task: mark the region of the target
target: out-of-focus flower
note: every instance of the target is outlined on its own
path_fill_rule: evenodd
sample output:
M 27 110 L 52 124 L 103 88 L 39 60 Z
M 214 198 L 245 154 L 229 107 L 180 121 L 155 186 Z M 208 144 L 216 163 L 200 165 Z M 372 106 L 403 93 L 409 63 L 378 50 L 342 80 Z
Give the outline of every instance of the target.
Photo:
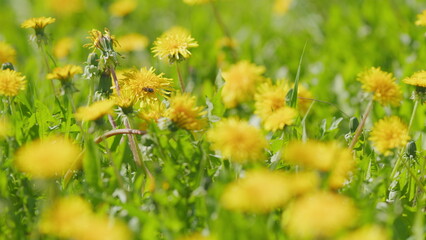
M 273 12 L 278 15 L 283 15 L 288 12 L 289 9 L 292 2 L 292 0 L 275 0 L 273 7 Z
M 373 142 L 373 146 L 377 149 L 377 151 L 385 155 L 391 155 L 391 150 L 395 148 L 404 147 L 407 143 L 410 138 L 408 131 L 408 127 L 404 124 L 400 118 L 396 116 L 393 116 L 382 119 L 375 123 L 371 132 L 369 140 Z
M 116 0 L 110 5 L 109 10 L 112 15 L 118 17 L 123 17 L 129 14 L 135 10 L 137 6 L 137 1 L 135 0 Z
M 418 14 L 417 17 L 415 24 L 419 26 L 426 26 L 426 10 L 423 10 L 422 13 Z
M 357 220 L 357 210 L 351 199 L 344 196 L 333 193 L 325 192 L 318 192 L 303 196 L 295 201 L 283 214 L 282 224 L 283 228 L 292 238 L 301 239 L 311 239 L 328 238 L 333 236 L 340 231 L 352 225 Z
M 84 4 L 83 0 L 48 0 L 47 5 L 53 12 L 61 16 L 68 16 L 81 11 L 83 8 L 84 10 Z
M 171 63 L 182 61 L 190 57 L 191 55 L 190 48 L 198 47 L 198 44 L 195 40 L 185 28 L 179 27 L 173 27 L 164 33 L 159 37 L 155 41 L 152 50 L 154 57 L 159 57 L 159 59 L 167 59 Z
M 15 60 L 16 54 L 16 52 L 14 48 L 6 42 L 0 41 L 0 64 L 8 62 L 15 63 L 16 59 Z
M 53 136 L 45 139 L 41 139 L 28 143 L 19 149 L 18 150 L 15 156 L 15 163 L 18 168 L 19 169 L 24 172 L 35 178 L 46 178 L 59 177 L 65 174 L 69 170 L 74 170 L 80 168 L 80 148 L 69 140 L 63 137 L 57 136 Z
M 160 101 L 153 101 L 155 102 L 145 103 L 141 104 L 141 109 L 139 115 L 140 118 L 146 121 L 153 121 L 157 122 L 160 118 L 164 117 L 164 116 L 166 109 L 165 105 Z
M 3 70 L 0 70 L 0 95 L 13 97 L 14 96 L 18 95 L 18 93 L 26 88 L 26 83 L 25 76 L 24 76 L 20 73 L 13 70 L 7 69 Z
M 93 103 L 92 105 L 84 107 L 80 107 L 75 114 L 75 117 L 77 120 L 84 121 L 96 120 L 107 114 L 112 114 L 113 112 L 114 101 L 110 100 L 104 100 Z
M 379 226 L 375 225 L 368 225 L 347 234 L 341 238 L 338 239 L 341 240 L 390 240 L 390 238 L 388 234 L 385 229 Z
M 301 113 L 306 113 L 306 112 L 312 103 L 313 100 L 312 99 L 314 98 L 312 94 L 307 88 L 302 85 L 298 85 L 298 109 L 299 109 Z
M 265 68 L 262 66 L 258 66 L 247 61 L 241 61 L 231 66 L 231 67 L 226 71 L 221 74 L 225 82 L 224 86 L 222 90 L 222 99 L 224 103 L 227 108 L 232 108 L 245 101 L 251 100 L 253 97 L 256 91 L 257 84 L 263 81 L 265 79 L 261 75 L 265 72 Z
M 267 142 L 261 131 L 253 126 L 249 125 L 249 123 L 245 121 L 233 118 L 225 119 L 218 122 L 216 126 L 209 130 L 207 134 L 207 139 L 211 144 L 211 149 L 220 151 L 223 157 L 232 161 L 243 163 L 253 161 L 261 161 L 265 159 L 264 150 L 267 146 Z
M 272 131 L 276 131 L 282 129 L 284 129 L 285 126 L 293 124 L 295 119 L 297 116 L 297 111 L 294 109 L 290 107 L 283 107 L 273 112 L 270 116 L 265 119 L 263 123 L 266 130 Z
M 204 116 L 207 112 L 201 107 L 196 107 L 196 98 L 186 93 L 182 94 L 179 93 L 170 98 L 170 106 L 165 113 L 165 117 L 169 118 L 176 125 L 181 128 L 189 130 L 201 130 L 207 126 L 207 120 Z
M 41 17 L 37 18 L 32 18 L 28 19 L 21 24 L 21 27 L 24 28 L 32 28 L 36 30 L 36 34 L 39 31 L 41 31 L 48 25 L 55 22 L 56 20 L 55 18 L 49 17 Z
M 403 80 L 404 83 L 418 87 L 421 87 L 426 88 L 426 71 L 420 71 L 415 73 L 410 77 L 408 77 Z
M 64 37 L 66 38 L 61 38 L 55 45 L 54 43 L 53 52 L 54 56 L 60 59 L 64 58 L 68 56 L 74 43 L 74 41 L 73 39 L 69 37 Z
M 60 82 L 71 81 L 73 77 L 77 74 L 81 74 L 83 71 L 81 67 L 80 66 L 68 64 L 62 67 L 57 67 L 53 69 L 52 73 L 48 73 L 47 78 L 50 80 L 56 79 L 62 81 Z
M 358 75 L 358 79 L 362 84 L 362 88 L 367 92 L 373 93 L 373 99 L 383 105 L 389 104 L 394 106 L 399 105 L 402 98 L 402 93 L 400 87 L 395 83 L 395 79 L 391 73 L 384 72 L 379 68 L 375 68 L 373 67 L 363 72 Z
M 5 138 L 11 134 L 12 130 L 12 126 L 10 122 L 7 118 L 3 117 L 0 117 L 0 140 L 4 138 Z
M 189 5 L 198 5 L 208 3 L 213 1 L 215 0 L 183 0 L 183 2 Z
M 125 52 L 140 51 L 146 48 L 149 42 L 147 37 L 143 35 L 136 33 L 132 33 L 119 37 L 116 41 L 120 44 L 115 49 L 119 52 Z

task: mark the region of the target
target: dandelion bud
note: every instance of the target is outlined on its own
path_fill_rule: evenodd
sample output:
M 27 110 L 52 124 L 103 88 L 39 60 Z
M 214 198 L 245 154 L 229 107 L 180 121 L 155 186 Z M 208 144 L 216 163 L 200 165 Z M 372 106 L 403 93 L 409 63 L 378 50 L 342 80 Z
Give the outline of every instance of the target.
M 417 150 L 415 141 L 409 141 L 406 146 L 406 151 L 407 155 L 411 158 L 415 158 L 416 156 L 416 150 Z
M 97 53 L 93 52 L 89 54 L 87 60 L 87 64 L 90 65 L 96 66 L 98 65 L 99 57 Z
M 112 82 L 111 73 L 107 70 L 106 70 L 101 73 L 101 74 L 98 87 L 98 91 L 102 94 L 106 96 L 109 96 L 112 92 L 111 88 L 112 86 Z
M 14 71 L 15 70 L 13 64 L 9 62 L 5 62 L 7 63 L 3 63 L 1 67 L 2 71 L 3 70 L 9 69 Z
M 354 133 L 358 127 L 359 125 L 359 120 L 355 117 L 351 117 L 353 118 L 350 118 L 349 126 L 351 133 Z

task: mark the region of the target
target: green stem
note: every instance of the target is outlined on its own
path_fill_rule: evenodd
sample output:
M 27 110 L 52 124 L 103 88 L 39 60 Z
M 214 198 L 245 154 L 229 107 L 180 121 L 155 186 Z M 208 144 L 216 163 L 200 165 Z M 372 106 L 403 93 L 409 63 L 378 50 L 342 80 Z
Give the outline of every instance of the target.
M 351 151 L 357 142 L 362 132 L 364 126 L 366 122 L 368 116 L 372 109 L 373 105 L 373 99 L 371 99 L 367 106 L 367 107 L 363 115 L 361 123 L 358 126 L 355 132 L 355 134 L 349 146 L 349 148 Z
M 178 62 L 175 62 L 176 67 L 177 71 L 180 84 L 182 94 L 185 90 L 185 87 L 182 76 L 179 66 Z

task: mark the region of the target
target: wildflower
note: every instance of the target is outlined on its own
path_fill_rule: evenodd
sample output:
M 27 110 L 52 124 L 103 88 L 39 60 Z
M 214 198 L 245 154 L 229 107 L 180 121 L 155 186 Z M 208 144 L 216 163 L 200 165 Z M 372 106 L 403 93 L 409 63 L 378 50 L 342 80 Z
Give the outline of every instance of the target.
M 16 59 L 15 60 L 16 53 L 15 49 L 7 43 L 2 41 L 0 41 L 0 64 L 9 62 L 14 63 L 15 63 Z
M 171 90 L 172 79 L 167 78 L 163 77 L 163 73 L 156 75 L 155 73 L 155 69 L 151 67 L 150 69 L 144 68 L 139 69 L 141 70 L 134 69 L 128 72 L 124 73 L 124 79 L 121 80 L 120 83 L 121 88 L 129 90 L 135 96 L 137 100 L 144 101 L 157 101 L 159 96 L 165 97 L 169 94 Z
M 375 123 L 371 132 L 369 140 L 373 142 L 373 146 L 377 149 L 377 151 L 385 155 L 391 154 L 390 150 L 395 148 L 404 147 L 407 143 L 410 138 L 408 131 L 408 127 L 402 122 L 400 118 L 396 116 L 393 116 L 382 119 Z
M 207 139 L 211 144 L 211 149 L 220 151 L 223 157 L 232 161 L 243 163 L 253 161 L 259 161 L 264 160 L 264 149 L 267 146 L 267 142 L 260 130 L 250 125 L 245 121 L 231 118 L 219 121 L 216 126 L 208 131 L 207 135 Z
M 363 240 L 390 240 L 390 238 L 385 229 L 377 225 L 367 225 L 348 234 L 347 234 L 341 238 L 338 239 L 341 240 L 358 240 L 362 239 Z
M 373 93 L 373 99 L 377 101 L 383 105 L 389 104 L 394 106 L 399 105 L 400 101 L 402 98 L 402 93 L 399 86 L 395 83 L 395 79 L 391 73 L 384 72 L 379 68 L 375 68 L 373 67 L 363 72 L 358 75 L 358 81 L 362 82 L 362 87 L 365 91 Z
M 290 89 L 289 85 L 284 81 L 278 81 L 275 85 L 271 81 L 267 81 L 259 86 L 257 91 L 255 95 L 255 113 L 263 120 L 267 119 L 271 114 L 277 110 L 286 106 L 285 100 L 287 93 Z
M 420 71 L 415 73 L 410 77 L 408 77 L 403 80 L 404 83 L 418 87 L 426 88 L 426 71 Z M 426 14 L 426 9 L 425 12 Z
M 81 11 L 83 8 L 84 10 L 84 4 L 83 0 L 49 0 L 47 4 L 48 7 L 55 13 L 61 16 L 68 16 Z
M 107 114 L 112 114 L 113 112 L 114 101 L 110 100 L 104 100 L 93 103 L 92 105 L 85 107 L 80 107 L 75 114 L 75 117 L 77 120 L 84 121 L 96 120 Z
M 206 113 L 202 107 L 196 107 L 196 98 L 186 93 L 182 94 L 179 93 L 170 98 L 170 106 L 165 113 L 165 117 L 169 118 L 176 125 L 181 128 L 189 130 L 202 130 L 207 124 L 207 119 L 203 117 Z
M 148 44 L 148 39 L 146 36 L 139 34 L 135 33 L 131 33 L 120 37 L 117 40 L 119 44 L 120 45 L 115 48 L 119 52 L 125 52 L 140 51 L 146 48 Z
M 247 172 L 247 175 L 243 178 L 231 183 L 226 187 L 222 196 L 221 201 L 224 207 L 231 210 L 243 212 L 264 213 L 274 210 L 276 208 L 281 207 L 292 197 L 292 193 L 290 189 L 291 184 L 288 180 L 285 175 L 279 172 L 273 172 L 266 170 L 254 170 Z
M 15 163 L 17 168 L 33 177 L 38 178 L 46 178 L 59 177 L 65 174 L 69 170 L 74 170 L 80 168 L 80 148 L 64 137 L 54 136 L 43 139 L 39 139 L 25 145 L 18 150 L 15 156 Z
M 18 93 L 26 88 L 26 83 L 25 76 L 24 76 L 20 73 L 13 70 L 7 69 L 3 70 L 0 70 L 0 95 L 8 96 L 12 97 L 18 95 Z
M 144 120 L 148 122 L 153 121 L 157 122 L 160 118 L 164 117 L 164 116 L 166 109 L 165 105 L 160 101 L 155 101 L 153 102 L 147 103 L 143 103 L 141 106 L 141 110 L 139 114 L 139 117 Z
M 183 2 L 189 5 L 198 5 L 208 3 L 213 1 L 215 0 L 183 0 Z
M 283 228 L 291 237 L 301 239 L 316 239 L 329 238 L 345 228 L 349 227 L 356 221 L 357 215 L 357 211 L 352 200 L 344 196 L 333 193 L 325 192 L 318 192 L 303 196 L 295 201 L 283 214 L 282 223 Z
M 227 71 L 226 71 L 221 74 L 225 82 L 224 86 L 222 90 L 222 99 L 224 103 L 227 108 L 232 108 L 245 101 L 251 100 L 256 91 L 256 85 L 265 79 L 260 75 L 265 72 L 265 68 L 261 66 L 257 66 L 247 61 L 241 61 L 231 66 Z
M 55 18 L 49 17 L 41 17 L 37 18 L 32 18 L 28 19 L 21 24 L 21 27 L 24 28 L 31 28 L 35 29 L 36 33 L 44 30 L 45 27 L 50 24 L 55 22 L 56 20 Z
M 57 67 L 53 69 L 52 73 L 50 73 L 46 76 L 50 80 L 56 79 L 61 81 L 62 82 L 71 81 L 75 74 L 81 74 L 83 71 L 81 67 L 76 65 L 72 65 L 70 64 L 62 67 Z
M 104 30 L 104 34 L 98 30 L 94 29 L 88 32 L 90 36 L 88 38 L 93 42 L 86 44 L 82 46 L 91 49 L 96 49 L 96 48 L 102 51 L 103 52 L 113 51 L 113 47 L 117 46 L 118 44 L 115 38 L 115 36 L 111 35 L 111 34 L 108 28 Z
M 292 2 L 292 0 L 275 0 L 273 7 L 273 12 L 278 15 L 280 16 L 283 15 L 288 12 L 289 9 Z
M 66 37 L 65 38 L 61 38 L 54 46 L 53 49 L 53 53 L 55 57 L 60 59 L 64 58 L 68 56 L 74 43 L 74 41 L 72 38 Z
M 297 111 L 294 109 L 290 107 L 283 107 L 274 112 L 268 117 L 264 120 L 264 128 L 269 131 L 276 131 L 284 128 L 285 126 L 293 124 L 295 119 L 297 116 Z
M 118 17 L 123 17 L 129 14 L 135 10 L 137 6 L 137 1 L 135 0 L 116 0 L 110 5 L 109 10 L 112 15 Z
M 172 63 L 182 61 L 190 57 L 191 55 L 190 48 L 198 47 L 198 43 L 194 39 L 187 30 L 181 27 L 173 27 L 164 33 L 154 41 L 154 46 L 151 51 L 155 54 L 154 57 L 159 57 L 159 59 L 168 59 L 169 63 Z
M 129 89 L 122 89 L 119 96 L 115 93 L 111 98 L 111 100 L 113 100 L 115 104 L 116 105 L 123 109 L 125 113 L 129 113 L 132 112 L 132 107 L 136 101 L 136 98 Z
M 426 10 L 423 10 L 422 13 L 421 13 L 417 15 L 417 19 L 415 23 L 416 25 L 421 26 L 426 26 Z
M 10 135 L 12 131 L 11 132 L 12 127 L 10 121 L 4 117 L 0 117 L 0 139 L 6 138 L 6 137 Z

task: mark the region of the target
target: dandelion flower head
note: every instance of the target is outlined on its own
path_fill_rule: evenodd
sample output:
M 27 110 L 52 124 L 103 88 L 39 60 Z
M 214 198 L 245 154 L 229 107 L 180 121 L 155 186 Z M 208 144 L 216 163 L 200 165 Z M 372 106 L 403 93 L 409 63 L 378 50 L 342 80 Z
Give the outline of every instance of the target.
M 80 160 L 79 156 L 81 151 L 79 147 L 66 138 L 59 136 L 52 136 L 45 139 L 39 139 L 29 143 L 18 149 L 17 153 L 15 155 L 15 163 L 19 170 L 29 174 L 31 176 L 37 178 L 49 178 L 62 176 L 69 170 L 74 170 L 80 168 Z
M 366 240 L 390 240 L 389 236 L 384 228 L 377 225 L 367 225 L 348 234 L 337 240 L 361 240 L 359 239 Z
M 116 0 L 110 5 L 109 10 L 112 15 L 118 17 L 123 17 L 129 14 L 135 10 L 137 6 L 137 1 L 135 0 Z
M 54 56 L 60 59 L 64 58 L 68 56 L 74 43 L 74 41 L 72 38 L 68 37 L 64 37 L 64 38 L 59 39 L 59 41 L 54 44 L 53 51 Z
M 181 94 L 179 93 L 169 99 L 170 107 L 166 111 L 164 116 L 168 118 L 179 127 L 184 129 L 191 130 L 201 130 L 206 127 L 207 123 L 207 119 L 203 116 L 207 114 L 203 107 L 196 106 L 196 98 L 186 93 Z
M 32 28 L 36 30 L 36 32 L 42 30 L 48 25 L 55 22 L 56 20 L 55 18 L 49 17 L 40 17 L 38 18 L 32 18 L 28 19 L 21 24 L 21 27 L 24 28 Z
M 80 11 L 84 8 L 84 4 L 83 0 L 48 0 L 47 4 L 46 5 L 55 13 L 61 16 L 67 16 L 71 15 Z
M 78 108 L 76 114 L 75 112 L 75 117 L 77 120 L 84 121 L 96 120 L 107 114 L 112 114 L 113 112 L 114 101 L 110 100 L 103 100 L 96 102 L 89 106 L 83 107 Z
M 148 122 L 152 121 L 156 122 L 165 115 L 166 108 L 164 103 L 160 101 L 157 101 L 153 102 L 145 103 L 141 104 L 141 110 L 138 117 Z
M 173 27 L 164 33 L 159 37 L 155 41 L 152 50 L 154 57 L 159 57 L 159 59 L 167 59 L 171 63 L 185 60 L 191 56 L 190 48 L 198 47 L 198 44 L 195 40 L 185 28 L 179 27 Z
M 83 72 L 81 67 L 80 66 L 68 64 L 62 67 L 57 67 L 53 69 L 52 73 L 50 73 L 47 75 L 47 79 L 51 80 L 56 79 L 62 81 L 71 81 L 73 77 L 77 74 L 81 74 Z
M 393 116 L 382 119 L 375 123 L 371 132 L 369 140 L 373 142 L 373 146 L 375 147 L 377 151 L 385 155 L 390 155 L 392 149 L 397 148 L 403 147 L 406 145 L 410 138 L 408 131 L 408 127 L 404 124 L 400 118 L 396 116 Z
M 0 95 L 12 97 L 18 95 L 18 93 L 26 88 L 26 83 L 25 76 L 24 76 L 20 73 L 13 70 L 7 69 L 3 70 L 0 70 Z
M 124 35 L 118 38 L 117 41 L 120 44 L 115 48 L 119 52 L 125 52 L 140 51 L 146 48 L 149 42 L 147 37 L 143 35 L 136 33 L 129 33 L 131 34 Z
M 426 26 L 426 10 L 423 10 L 422 13 L 418 14 L 417 17 L 415 24 L 418 26 Z
M 0 64 L 9 62 L 14 63 L 15 63 L 16 59 L 15 60 L 16 54 L 16 52 L 14 48 L 6 42 L 0 41 Z
M 362 88 L 367 92 L 373 92 L 373 99 L 383 105 L 389 104 L 394 106 L 399 105 L 402 98 L 402 93 L 400 87 L 395 83 L 395 79 L 391 73 L 384 72 L 379 68 L 375 68 L 373 67 L 363 72 L 358 75 L 358 79 L 362 84 Z
M 222 100 L 227 108 L 232 108 L 243 102 L 251 100 L 256 92 L 256 86 L 265 79 L 262 75 L 265 71 L 265 68 L 262 66 L 258 66 L 247 61 L 241 61 L 231 66 L 227 71 L 226 71 L 221 74 L 225 82 L 224 86 L 222 90 Z
M 415 86 L 419 87 L 426 88 L 426 71 L 420 71 L 415 73 L 410 77 L 408 77 L 403 80 L 404 83 Z
M 207 140 L 211 143 L 211 147 L 213 150 L 220 151 L 223 158 L 236 162 L 242 163 L 256 161 L 261 161 L 265 159 L 264 150 L 267 146 L 267 142 L 261 131 L 248 123 L 248 122 L 234 118 L 224 119 L 218 122 L 215 127 L 209 130 L 207 134 Z
M 283 15 L 288 12 L 289 9 L 291 5 L 292 1 L 293 0 L 275 0 L 273 7 L 273 12 L 278 15 L 280 16 Z

